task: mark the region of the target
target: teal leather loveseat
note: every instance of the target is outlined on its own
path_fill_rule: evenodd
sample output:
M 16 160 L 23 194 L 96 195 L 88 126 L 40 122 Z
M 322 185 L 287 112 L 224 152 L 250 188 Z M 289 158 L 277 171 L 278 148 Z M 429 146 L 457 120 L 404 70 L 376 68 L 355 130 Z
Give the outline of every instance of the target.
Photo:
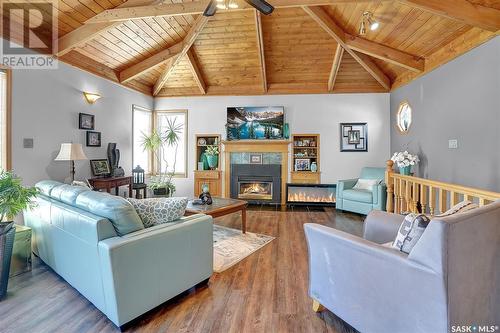
M 336 209 L 354 212 L 366 215 L 373 210 L 385 210 L 386 200 L 386 186 L 384 182 L 385 176 L 385 168 L 368 167 L 364 167 L 361 171 L 360 177 L 356 179 L 340 180 L 338 182 L 336 192 Z M 359 179 L 377 179 L 382 181 L 379 185 L 373 186 L 373 190 L 363 190 L 353 189 Z
M 37 185 L 41 192 L 37 199 L 37 207 L 25 212 L 25 223 L 33 229 L 33 250 L 41 259 L 99 309 L 117 326 L 121 326 L 179 294 L 202 282 L 207 281 L 213 272 L 213 234 L 212 217 L 200 214 L 182 218 L 176 222 L 144 228 L 135 210 L 125 199 L 104 193 L 91 191 L 82 187 L 71 186 L 52 181 L 41 181 Z

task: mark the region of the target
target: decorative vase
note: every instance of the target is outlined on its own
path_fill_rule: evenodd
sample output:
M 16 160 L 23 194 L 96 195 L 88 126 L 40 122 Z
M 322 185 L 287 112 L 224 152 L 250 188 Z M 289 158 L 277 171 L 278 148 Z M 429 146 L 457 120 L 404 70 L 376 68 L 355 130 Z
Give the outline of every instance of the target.
M 209 168 L 207 157 L 208 156 L 204 153 L 203 152 L 200 156 L 200 162 L 204 163 L 203 164 L 203 170 L 208 170 Z
M 316 162 L 312 162 L 310 168 L 311 172 L 317 172 L 318 169 L 317 164 Z
M 402 175 L 410 175 L 411 173 L 411 166 L 406 166 L 404 167 L 399 167 L 399 173 Z
M 283 135 L 285 139 L 289 139 L 290 137 L 289 124 L 287 123 L 285 123 L 283 127 Z
M 207 163 L 208 161 L 208 166 L 209 166 L 211 170 L 213 170 L 217 167 L 218 163 L 218 156 L 216 155 L 206 155 Z
M 15 227 L 13 222 L 0 222 L 0 301 L 6 296 L 9 276 L 10 270 L 11 259 L 15 234 Z

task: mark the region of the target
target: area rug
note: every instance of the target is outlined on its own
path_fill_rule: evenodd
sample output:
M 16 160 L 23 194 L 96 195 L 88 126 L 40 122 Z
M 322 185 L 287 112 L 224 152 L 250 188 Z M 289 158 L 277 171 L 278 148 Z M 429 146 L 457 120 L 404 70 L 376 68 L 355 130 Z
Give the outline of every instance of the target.
M 259 234 L 247 232 L 244 234 L 239 230 L 215 225 L 213 226 L 214 266 L 214 271 L 218 273 L 222 272 L 233 266 L 248 256 L 275 239 L 275 237 Z

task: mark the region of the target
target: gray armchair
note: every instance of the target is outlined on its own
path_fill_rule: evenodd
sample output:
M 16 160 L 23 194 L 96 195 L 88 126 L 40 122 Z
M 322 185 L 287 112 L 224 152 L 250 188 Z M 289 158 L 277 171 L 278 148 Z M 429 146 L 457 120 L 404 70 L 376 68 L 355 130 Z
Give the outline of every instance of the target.
M 366 219 L 363 239 L 316 223 L 304 225 L 308 243 L 310 272 L 309 293 L 317 307 L 321 304 L 361 332 L 385 333 L 436 332 L 450 332 L 452 325 L 499 325 L 500 318 L 500 201 L 467 212 L 439 219 L 433 219 L 417 244 L 408 255 L 381 244 L 394 240 L 403 216 L 377 211 L 371 212 Z

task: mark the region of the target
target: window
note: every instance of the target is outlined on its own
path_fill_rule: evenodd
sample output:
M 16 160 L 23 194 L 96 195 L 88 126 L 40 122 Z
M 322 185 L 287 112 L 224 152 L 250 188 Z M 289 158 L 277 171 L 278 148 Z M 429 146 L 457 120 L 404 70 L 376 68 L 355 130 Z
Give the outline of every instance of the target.
M 11 169 L 10 153 L 11 155 L 10 146 L 10 76 L 11 72 L 8 70 L 0 69 L 0 169 L 7 170 Z
M 170 172 L 174 172 L 176 176 L 187 177 L 187 110 L 174 110 L 172 111 L 155 111 L 155 122 L 157 131 L 163 136 L 169 127 L 172 127 L 175 131 L 178 137 L 178 145 L 173 145 L 165 144 L 164 149 L 164 158 L 161 163 L 160 170 L 167 170 Z
M 133 108 L 133 168 L 139 165 L 144 169 L 147 174 L 149 174 L 152 172 L 152 168 L 151 157 L 149 152 L 144 150 L 142 146 L 143 136 L 151 134 L 153 123 L 152 121 L 153 117 L 153 111 L 134 105 Z
M 178 177 L 187 177 L 187 110 L 153 111 L 136 106 L 133 106 L 133 167 L 139 165 L 144 169 L 147 174 L 156 174 L 157 170 L 172 172 Z M 158 164 L 150 153 L 144 150 L 142 144 L 144 135 L 148 136 L 153 133 L 153 128 L 156 128 L 157 132 L 164 138 L 167 130 L 171 125 L 174 129 L 178 137 L 178 141 L 177 145 L 164 144 L 163 157 L 159 166 L 154 164 Z
M 399 130 L 403 133 L 407 133 L 408 132 L 411 125 L 412 119 L 412 110 L 408 102 L 407 103 L 406 101 L 401 103 L 398 109 L 397 116 L 397 125 Z

